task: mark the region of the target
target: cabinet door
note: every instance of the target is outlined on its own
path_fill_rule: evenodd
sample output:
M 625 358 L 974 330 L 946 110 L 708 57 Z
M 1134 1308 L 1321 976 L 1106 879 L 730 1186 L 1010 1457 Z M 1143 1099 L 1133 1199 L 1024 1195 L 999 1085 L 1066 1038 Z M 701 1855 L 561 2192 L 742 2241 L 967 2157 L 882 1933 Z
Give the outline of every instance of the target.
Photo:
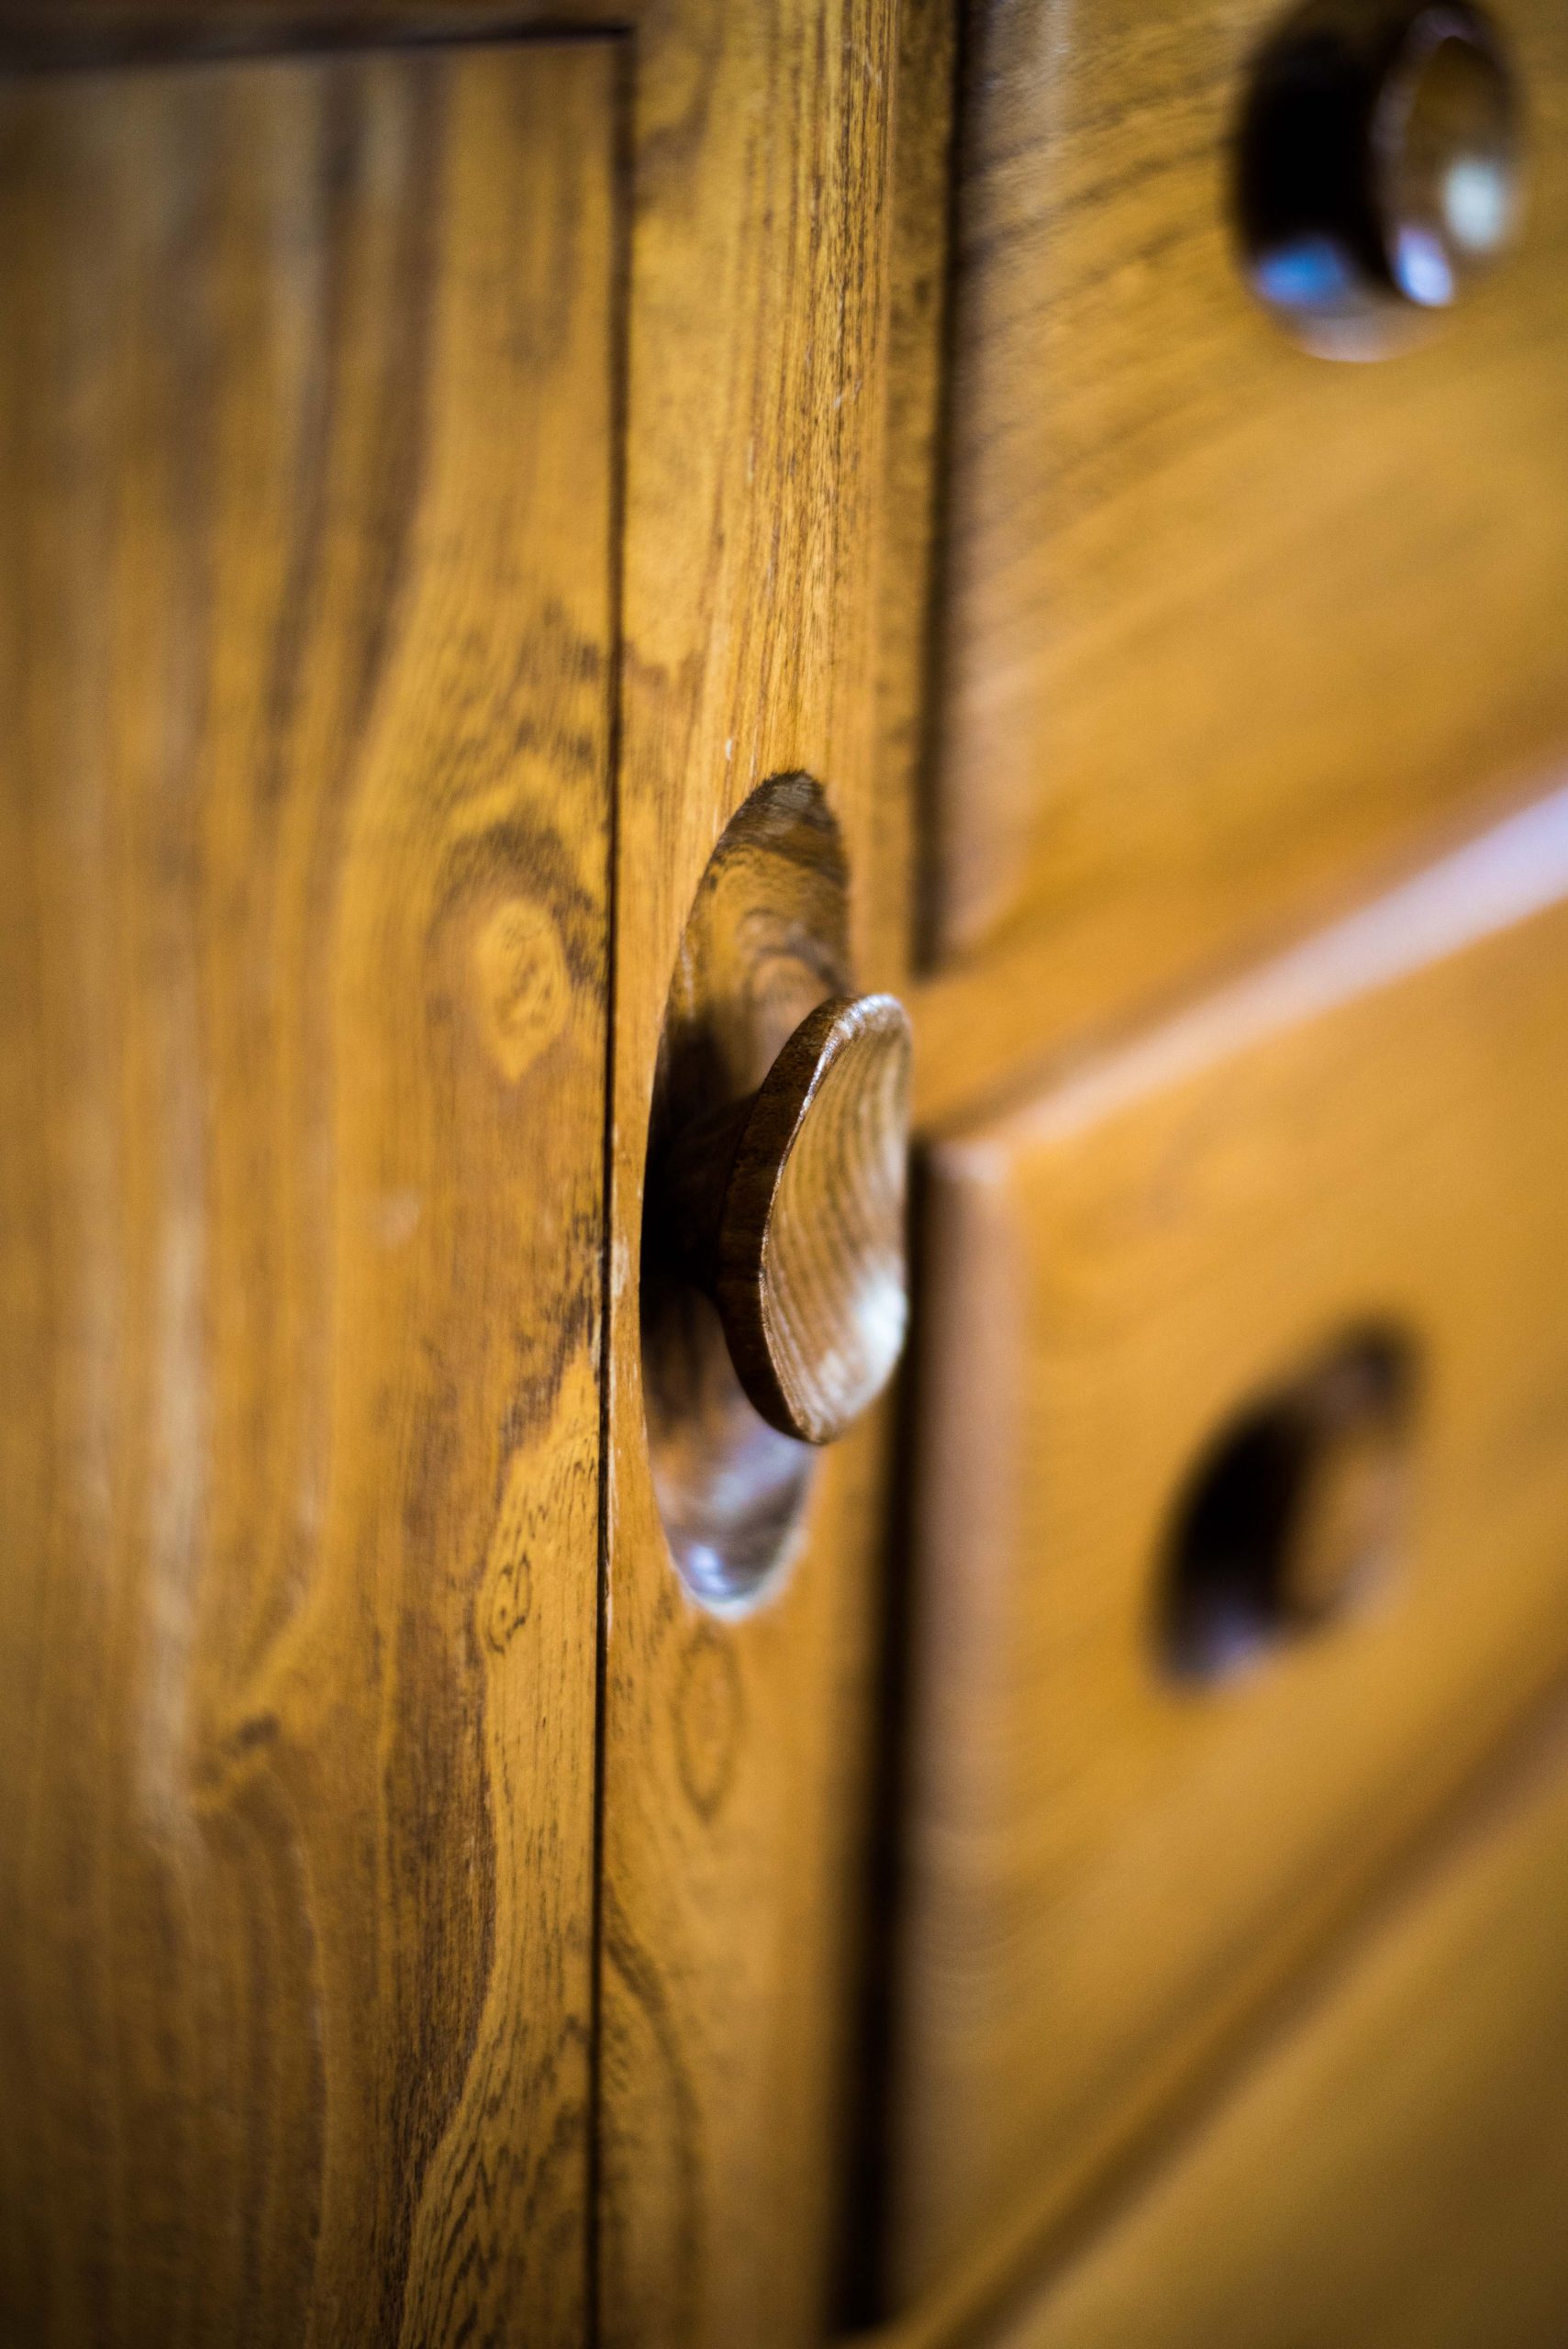
M 1568 1923 L 1568 1756 L 1560 1725 L 1553 1742 L 1530 1757 L 1512 1787 L 1470 1816 L 1455 1847 L 1394 1902 L 1364 1945 L 1314 1987 L 1256 2069 L 1082 2256 L 1038 2291 L 995 2339 L 1003 2349 L 1258 2349 L 1262 2343 L 1351 2349 L 1557 2349 L 1568 2300 L 1568 1983 L 1561 1957 Z
M 0 2332 L 27 2343 L 576 2341 L 584 2299 L 609 807 L 613 49 L 591 40 L 25 76 L 0 91 Z

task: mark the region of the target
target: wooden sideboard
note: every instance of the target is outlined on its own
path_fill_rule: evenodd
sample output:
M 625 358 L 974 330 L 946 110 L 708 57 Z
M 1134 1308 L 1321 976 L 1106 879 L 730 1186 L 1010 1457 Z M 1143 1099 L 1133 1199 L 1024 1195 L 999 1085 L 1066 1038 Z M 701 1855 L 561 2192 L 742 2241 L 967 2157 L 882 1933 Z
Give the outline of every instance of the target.
M 527 2343 L 529 2349 L 966 2349 L 1140 2343 L 1552 2346 L 1566 2325 L 1562 1678 L 1568 1663 L 1568 35 L 1554 1 L 1313 0 L 1420 128 L 1393 33 L 1473 52 L 1487 136 L 1521 93 L 1526 199 L 1512 249 L 1429 317 L 1373 287 L 1347 364 L 1261 300 L 1238 142 L 1290 12 L 1256 1 L 1020 0 L 0 0 L 0 2339 L 7 2344 Z M 913 1125 L 906 1273 L 900 1254 L 909 1034 Z

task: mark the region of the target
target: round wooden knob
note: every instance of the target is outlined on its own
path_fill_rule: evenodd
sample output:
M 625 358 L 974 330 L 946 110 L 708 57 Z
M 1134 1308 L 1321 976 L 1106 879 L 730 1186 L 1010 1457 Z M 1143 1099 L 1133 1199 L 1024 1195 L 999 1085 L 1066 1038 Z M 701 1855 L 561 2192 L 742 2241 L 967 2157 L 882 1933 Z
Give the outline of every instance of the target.
M 905 1216 L 911 1039 L 907 1015 L 892 996 L 877 995 L 826 1002 L 807 1016 L 787 1041 L 755 1095 L 679 1139 L 665 1174 L 665 1211 L 677 1259 L 717 1305 L 737 1375 L 758 1413 L 779 1431 L 816 1445 L 834 1441 L 883 1389 L 901 1353 L 907 1319 Z
M 1496 28 L 1470 0 L 1310 0 L 1285 23 L 1260 61 L 1241 140 L 1241 214 L 1255 284 L 1270 303 L 1306 329 L 1307 340 L 1332 355 L 1364 357 L 1397 345 L 1379 339 L 1373 321 L 1391 307 L 1417 313 L 1445 309 L 1501 255 L 1513 236 L 1519 212 L 1521 107 L 1509 59 Z

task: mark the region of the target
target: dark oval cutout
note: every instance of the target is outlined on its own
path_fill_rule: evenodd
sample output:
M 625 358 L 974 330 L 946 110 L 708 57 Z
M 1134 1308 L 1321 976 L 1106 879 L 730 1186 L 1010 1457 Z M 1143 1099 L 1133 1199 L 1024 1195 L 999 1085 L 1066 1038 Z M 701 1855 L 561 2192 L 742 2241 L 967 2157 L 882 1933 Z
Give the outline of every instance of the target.
M 1400 1544 L 1407 1495 L 1409 1441 L 1417 1388 L 1415 1348 L 1399 1333 L 1380 1328 L 1359 1330 L 1325 1349 L 1292 1377 L 1238 1414 L 1205 1453 L 1178 1503 L 1160 1575 L 1156 1636 L 1163 1662 L 1180 1676 L 1211 1679 L 1229 1674 L 1279 1641 L 1306 1634 L 1333 1620 L 1389 1572 Z

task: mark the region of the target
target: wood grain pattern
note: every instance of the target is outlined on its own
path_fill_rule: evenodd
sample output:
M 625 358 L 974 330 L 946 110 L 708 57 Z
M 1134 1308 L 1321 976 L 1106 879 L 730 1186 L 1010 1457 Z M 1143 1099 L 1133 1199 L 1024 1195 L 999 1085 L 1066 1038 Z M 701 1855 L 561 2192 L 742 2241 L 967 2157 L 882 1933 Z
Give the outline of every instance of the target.
M 754 1409 L 782 1433 L 815 1445 L 837 1441 L 884 1388 L 901 1353 L 907 1316 L 906 1210 L 910 1039 L 907 1019 L 895 997 L 828 997 L 791 1033 L 757 1091 L 678 1139 L 660 1188 L 674 1252 L 695 1284 L 717 1304 L 732 1362 Z
M 787 1567 L 816 1463 L 810 1448 L 766 1423 L 742 1387 L 713 1294 L 717 1174 L 701 1136 L 730 1135 L 740 1105 L 751 1102 L 791 1035 L 819 1003 L 849 987 L 849 885 L 841 836 L 819 787 L 806 776 L 774 777 L 749 796 L 721 835 L 701 879 L 670 982 L 654 1082 L 643 1193 L 639 1309 L 642 1400 L 651 1482 L 672 1557 L 691 1589 L 717 1602 L 750 1601 Z M 681 1204 L 683 1158 L 709 1216 L 706 1241 L 690 1230 L 690 1209 Z M 706 1787 L 710 1774 L 699 1768 L 692 1782 Z
M 1332 929 L 1001 1119 L 941 1144 L 933 1160 L 918 1460 L 918 1638 L 893 2249 L 901 2296 L 940 2287 L 1022 2208 L 1062 2210 L 1352 1897 L 1568 1646 L 1562 1528 L 1568 1516 L 1568 799 L 1560 794 Z M 1173 1513 L 1217 1435 L 1325 1347 L 1370 1326 L 1407 1339 L 1417 1369 L 1405 1543 L 1388 1575 L 1317 1635 L 1284 1641 L 1234 1681 L 1195 1687 L 1162 1669 L 1156 1631 Z
M 999 2349 L 1255 2349 L 1262 2341 L 1311 2342 L 1324 2349 L 1556 2349 L 1568 2300 L 1568 2243 L 1561 2221 L 1568 2186 L 1568 1987 L 1560 1957 L 1568 1926 L 1568 1742 L 1559 1720 L 1555 1736 L 1465 1827 L 1451 1852 L 1399 1897 L 1367 1943 L 1340 1962 L 1234 2094 L 1081 2257 L 1038 2288 L 988 2339 Z
M 612 1508 L 604 1755 L 604 2328 L 607 2342 L 771 2349 L 819 2337 L 826 2317 L 840 2171 L 838 2150 L 868 1704 L 879 1434 L 875 1413 L 821 1462 L 799 1552 L 763 1605 L 718 1621 L 689 1597 L 668 1555 L 650 1474 L 639 1381 L 638 1217 L 661 1023 L 688 914 L 715 843 L 740 803 L 769 775 L 814 775 L 841 823 L 851 876 L 852 984 L 897 988 L 903 954 L 898 896 L 878 888 L 883 836 L 903 839 L 896 785 L 876 774 L 876 570 L 883 515 L 890 128 L 898 50 L 891 0 L 712 0 L 687 12 L 681 41 L 649 37 L 639 65 L 634 120 L 616 1020 Z
M 895 998 L 883 994 L 831 1002 L 808 1017 L 771 1070 L 740 1141 L 720 1231 L 718 1293 L 732 1342 L 776 1390 L 776 1408 L 793 1431 L 817 1444 L 837 1441 L 886 1386 L 902 1351 L 907 1311 L 905 1230 L 909 1047 L 908 1020 Z
M 5 958 L 0 1470 L 0 2331 L 19 2343 L 579 2341 L 584 2312 L 608 865 L 614 51 L 586 43 L 10 81 L 0 95 L 0 949 Z
M 642 0 L 0 0 L 0 39 L 7 63 L 28 69 L 255 55 L 400 40 L 496 39 L 584 29 L 623 33 L 647 12 Z
M 888 239 L 887 410 L 878 555 L 878 774 L 881 784 L 874 858 L 859 878 L 882 935 L 915 940 L 920 928 L 936 644 L 941 618 L 942 509 L 946 451 L 951 214 L 953 197 L 960 8 L 948 0 L 899 0 L 897 71 L 894 88 Z
M 1568 744 L 1568 686 L 1559 617 L 1568 595 L 1568 25 L 1552 0 L 1500 0 L 1496 11 L 1518 57 L 1531 128 L 1529 212 L 1520 249 L 1417 350 L 1372 366 L 1334 365 L 1300 351 L 1248 294 L 1231 230 L 1230 142 L 1254 49 L 1278 13 L 1272 0 L 1191 0 L 1158 11 L 1124 0 L 1094 15 L 1052 1 L 976 12 L 959 227 L 949 524 L 932 878 L 938 974 L 915 1000 L 920 1121 L 949 1123 L 1176 988 L 1260 952 L 1386 874 L 1434 822 L 1520 789 Z
M 897 985 L 906 925 L 907 773 L 896 760 L 876 774 L 877 573 L 884 549 L 906 543 L 908 518 L 884 492 L 887 194 L 899 45 L 892 0 L 695 0 L 627 10 L 587 0 L 4 0 L 0 28 L 9 55 L 35 62 L 508 29 L 538 23 L 633 26 L 623 162 L 629 201 L 620 736 L 623 798 L 615 1094 L 614 1333 L 608 1393 L 617 1456 L 606 1702 L 603 2326 L 610 2337 L 772 2341 L 806 2338 L 818 2328 L 830 2256 L 841 2000 L 853 1934 L 878 1432 L 868 1427 L 827 1467 L 787 1588 L 755 1621 L 721 1628 L 684 1599 L 662 1538 L 644 1447 L 637 1354 L 639 1214 L 643 1148 L 666 984 L 698 876 L 726 818 L 758 778 L 804 770 L 820 776 L 844 825 L 856 879 L 852 968 L 860 985 Z M 918 102 L 905 117 L 900 183 L 929 198 L 943 125 Z M 903 20 L 924 91 L 946 35 L 947 0 L 920 0 Z M 917 233 L 901 247 L 907 350 L 922 344 Z M 912 673 L 901 646 L 883 672 Z

